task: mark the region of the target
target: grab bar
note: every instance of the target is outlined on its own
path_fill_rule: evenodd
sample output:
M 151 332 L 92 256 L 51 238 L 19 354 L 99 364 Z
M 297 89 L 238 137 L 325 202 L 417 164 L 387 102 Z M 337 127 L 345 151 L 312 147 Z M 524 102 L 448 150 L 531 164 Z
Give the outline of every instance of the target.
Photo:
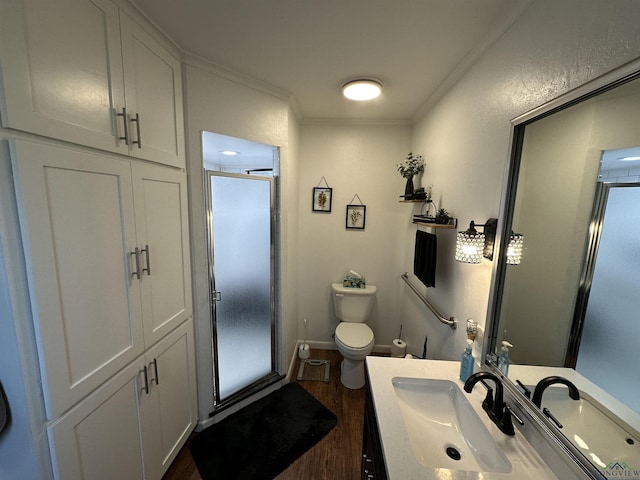
M 455 330 L 457 327 L 457 322 L 454 316 L 448 318 L 444 317 L 429 301 L 422 293 L 418 291 L 414 285 L 409 281 L 408 274 L 406 271 L 401 277 L 418 297 L 428 308 L 437 318 L 440 322 L 446 325 L 450 326 L 450 328 Z

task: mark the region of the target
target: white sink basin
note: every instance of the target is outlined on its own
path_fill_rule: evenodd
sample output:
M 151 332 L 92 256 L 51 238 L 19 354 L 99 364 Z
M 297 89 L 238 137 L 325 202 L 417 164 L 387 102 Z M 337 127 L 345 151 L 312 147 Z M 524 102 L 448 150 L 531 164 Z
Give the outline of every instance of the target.
M 640 435 L 628 426 L 623 424 L 589 395 L 580 390 L 580 400 L 573 400 L 569 397 L 567 388 L 563 386 L 551 386 L 544 391 L 542 399 L 542 407 L 548 408 L 552 415 L 564 426 L 560 430 L 571 442 L 575 444 L 592 463 L 603 469 L 612 462 L 627 463 L 632 466 L 636 466 L 640 457 Z
M 465 394 L 453 381 L 445 380 L 398 377 L 393 377 L 392 382 L 405 426 L 414 454 L 422 465 L 432 468 L 441 468 L 479 472 L 509 473 L 513 470 L 511 464 L 502 450 L 488 431 L 467 399 Z

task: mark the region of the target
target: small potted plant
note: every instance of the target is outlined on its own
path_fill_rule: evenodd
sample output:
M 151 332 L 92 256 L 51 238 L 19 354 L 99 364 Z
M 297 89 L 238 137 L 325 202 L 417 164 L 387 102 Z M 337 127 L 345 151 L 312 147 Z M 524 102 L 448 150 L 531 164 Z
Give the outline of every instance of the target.
M 437 212 L 435 219 L 435 223 L 445 225 L 449 223 L 449 213 L 446 209 L 442 208 L 440 208 Z

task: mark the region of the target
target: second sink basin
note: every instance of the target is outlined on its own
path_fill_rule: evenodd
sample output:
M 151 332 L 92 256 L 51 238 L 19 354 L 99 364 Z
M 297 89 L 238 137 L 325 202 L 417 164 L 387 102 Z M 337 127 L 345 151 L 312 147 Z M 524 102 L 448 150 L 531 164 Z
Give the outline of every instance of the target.
M 625 463 L 636 467 L 640 453 L 640 435 L 628 426 L 624 425 L 605 408 L 585 392 L 580 391 L 580 400 L 575 401 L 569 398 L 566 387 L 550 387 L 545 390 L 541 405 L 548 408 L 551 412 L 563 425 L 561 432 L 580 449 L 589 460 L 601 469 L 606 469 L 610 464 Z
M 513 470 L 511 464 L 502 450 L 486 428 L 462 391 L 454 382 L 447 380 L 398 377 L 393 377 L 392 382 L 405 426 L 414 454 L 421 464 L 428 467 L 481 472 L 509 473 Z

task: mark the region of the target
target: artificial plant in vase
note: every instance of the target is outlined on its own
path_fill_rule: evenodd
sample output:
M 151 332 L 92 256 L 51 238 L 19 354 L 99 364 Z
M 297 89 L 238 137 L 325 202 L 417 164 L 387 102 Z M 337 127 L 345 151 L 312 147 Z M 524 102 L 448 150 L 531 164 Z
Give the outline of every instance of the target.
M 403 195 L 405 199 L 409 199 L 413 198 L 414 187 L 413 184 L 413 177 L 418 174 L 424 172 L 424 160 L 422 155 L 415 155 L 411 152 L 409 152 L 405 160 L 397 165 L 397 169 L 400 173 L 402 177 L 406 178 L 405 194 Z
M 437 212 L 435 219 L 435 223 L 445 225 L 449 223 L 450 216 L 449 212 L 445 209 L 444 208 L 440 208 Z

